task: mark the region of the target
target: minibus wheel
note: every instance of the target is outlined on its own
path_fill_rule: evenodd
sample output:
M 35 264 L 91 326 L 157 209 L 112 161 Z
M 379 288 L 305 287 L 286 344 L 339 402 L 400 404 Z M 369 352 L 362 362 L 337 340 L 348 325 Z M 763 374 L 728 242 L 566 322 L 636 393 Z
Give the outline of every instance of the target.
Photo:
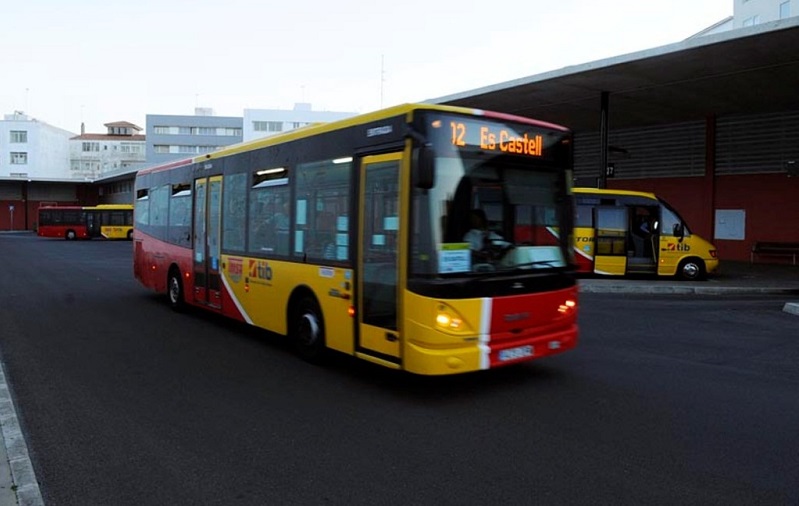
M 706 273 L 704 263 L 702 260 L 694 258 L 690 258 L 682 261 L 678 269 L 678 276 L 682 279 L 688 281 L 695 281 L 704 279 Z
M 291 339 L 298 355 L 308 362 L 318 364 L 324 361 L 326 353 L 326 347 L 324 331 L 324 323 L 321 310 L 315 299 L 309 295 L 304 295 L 297 302 L 295 308 L 292 312 L 291 333 Z
M 182 283 L 179 272 L 176 268 L 172 268 L 169 274 L 167 286 L 167 294 L 170 307 L 174 310 L 178 312 L 182 311 L 185 305 Z

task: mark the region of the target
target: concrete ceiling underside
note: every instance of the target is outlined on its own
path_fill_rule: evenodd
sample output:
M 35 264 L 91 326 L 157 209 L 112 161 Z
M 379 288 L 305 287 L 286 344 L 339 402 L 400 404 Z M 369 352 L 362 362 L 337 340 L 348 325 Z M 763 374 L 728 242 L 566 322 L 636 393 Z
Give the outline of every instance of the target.
M 609 125 L 611 129 L 699 120 L 715 115 L 747 114 L 799 109 L 799 17 L 782 21 L 688 40 L 672 45 L 563 69 L 427 101 L 432 103 L 464 106 L 516 114 L 564 125 L 576 131 L 599 131 L 602 92 L 609 92 Z

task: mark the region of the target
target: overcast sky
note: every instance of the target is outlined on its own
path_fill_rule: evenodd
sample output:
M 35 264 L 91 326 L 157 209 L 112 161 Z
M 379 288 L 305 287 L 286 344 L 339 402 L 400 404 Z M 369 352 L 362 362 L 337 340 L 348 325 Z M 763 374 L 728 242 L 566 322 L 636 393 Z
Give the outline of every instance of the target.
M 195 106 L 212 108 L 219 116 L 242 116 L 244 108 L 291 109 L 296 102 L 310 102 L 315 110 L 365 112 L 401 103 L 434 98 L 580 64 L 678 42 L 732 14 L 734 0 L 508 0 L 504 1 L 405 0 L 401 2 L 253 0 L 142 0 L 124 2 L 116 0 L 9 0 L 2 8 L 0 31 L 0 115 L 20 110 L 44 122 L 77 133 L 83 120 L 87 132 L 105 133 L 104 123 L 127 120 L 144 128 L 146 114 L 193 115 Z

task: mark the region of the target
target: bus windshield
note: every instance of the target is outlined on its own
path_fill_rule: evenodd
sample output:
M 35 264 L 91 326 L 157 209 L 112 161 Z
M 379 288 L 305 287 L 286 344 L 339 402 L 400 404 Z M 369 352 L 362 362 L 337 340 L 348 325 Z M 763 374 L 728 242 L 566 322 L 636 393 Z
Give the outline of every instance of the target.
M 432 129 L 426 133 L 435 151 L 435 181 L 432 190 L 414 189 L 413 233 L 411 238 L 412 274 L 421 277 L 449 277 L 470 276 L 517 271 L 562 270 L 572 263 L 569 241 L 572 207 L 568 192 L 568 156 L 562 142 L 566 136 L 564 132 L 545 129 L 539 126 L 481 121 L 479 125 L 466 124 L 464 138 L 439 135 Z M 539 148 L 522 146 L 513 153 L 508 152 L 508 147 L 492 149 L 487 140 L 493 131 L 507 139 L 536 139 Z M 470 130 L 476 131 L 479 137 L 471 143 L 468 134 Z M 447 133 L 446 119 L 440 123 L 433 121 L 432 125 L 445 125 L 440 129 Z M 451 125 L 461 125 L 460 120 L 450 121 Z

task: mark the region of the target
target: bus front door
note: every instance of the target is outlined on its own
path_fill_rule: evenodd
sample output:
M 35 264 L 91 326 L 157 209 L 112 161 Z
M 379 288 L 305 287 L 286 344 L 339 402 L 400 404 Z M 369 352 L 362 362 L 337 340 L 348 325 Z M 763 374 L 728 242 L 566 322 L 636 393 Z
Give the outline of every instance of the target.
M 626 207 L 620 206 L 596 206 L 595 211 L 595 221 L 594 272 L 603 275 L 625 275 L 627 267 L 627 252 L 628 212 Z
M 400 362 L 399 294 L 400 264 L 400 168 L 402 160 L 401 152 L 382 155 L 365 157 L 360 168 L 362 185 L 360 195 L 361 218 L 360 222 L 358 264 L 359 277 L 358 336 L 356 352 L 399 366 Z
M 195 179 L 194 187 L 194 229 L 193 252 L 194 290 L 194 301 L 214 308 L 221 308 L 220 247 L 220 228 L 222 184 L 222 176 Z

